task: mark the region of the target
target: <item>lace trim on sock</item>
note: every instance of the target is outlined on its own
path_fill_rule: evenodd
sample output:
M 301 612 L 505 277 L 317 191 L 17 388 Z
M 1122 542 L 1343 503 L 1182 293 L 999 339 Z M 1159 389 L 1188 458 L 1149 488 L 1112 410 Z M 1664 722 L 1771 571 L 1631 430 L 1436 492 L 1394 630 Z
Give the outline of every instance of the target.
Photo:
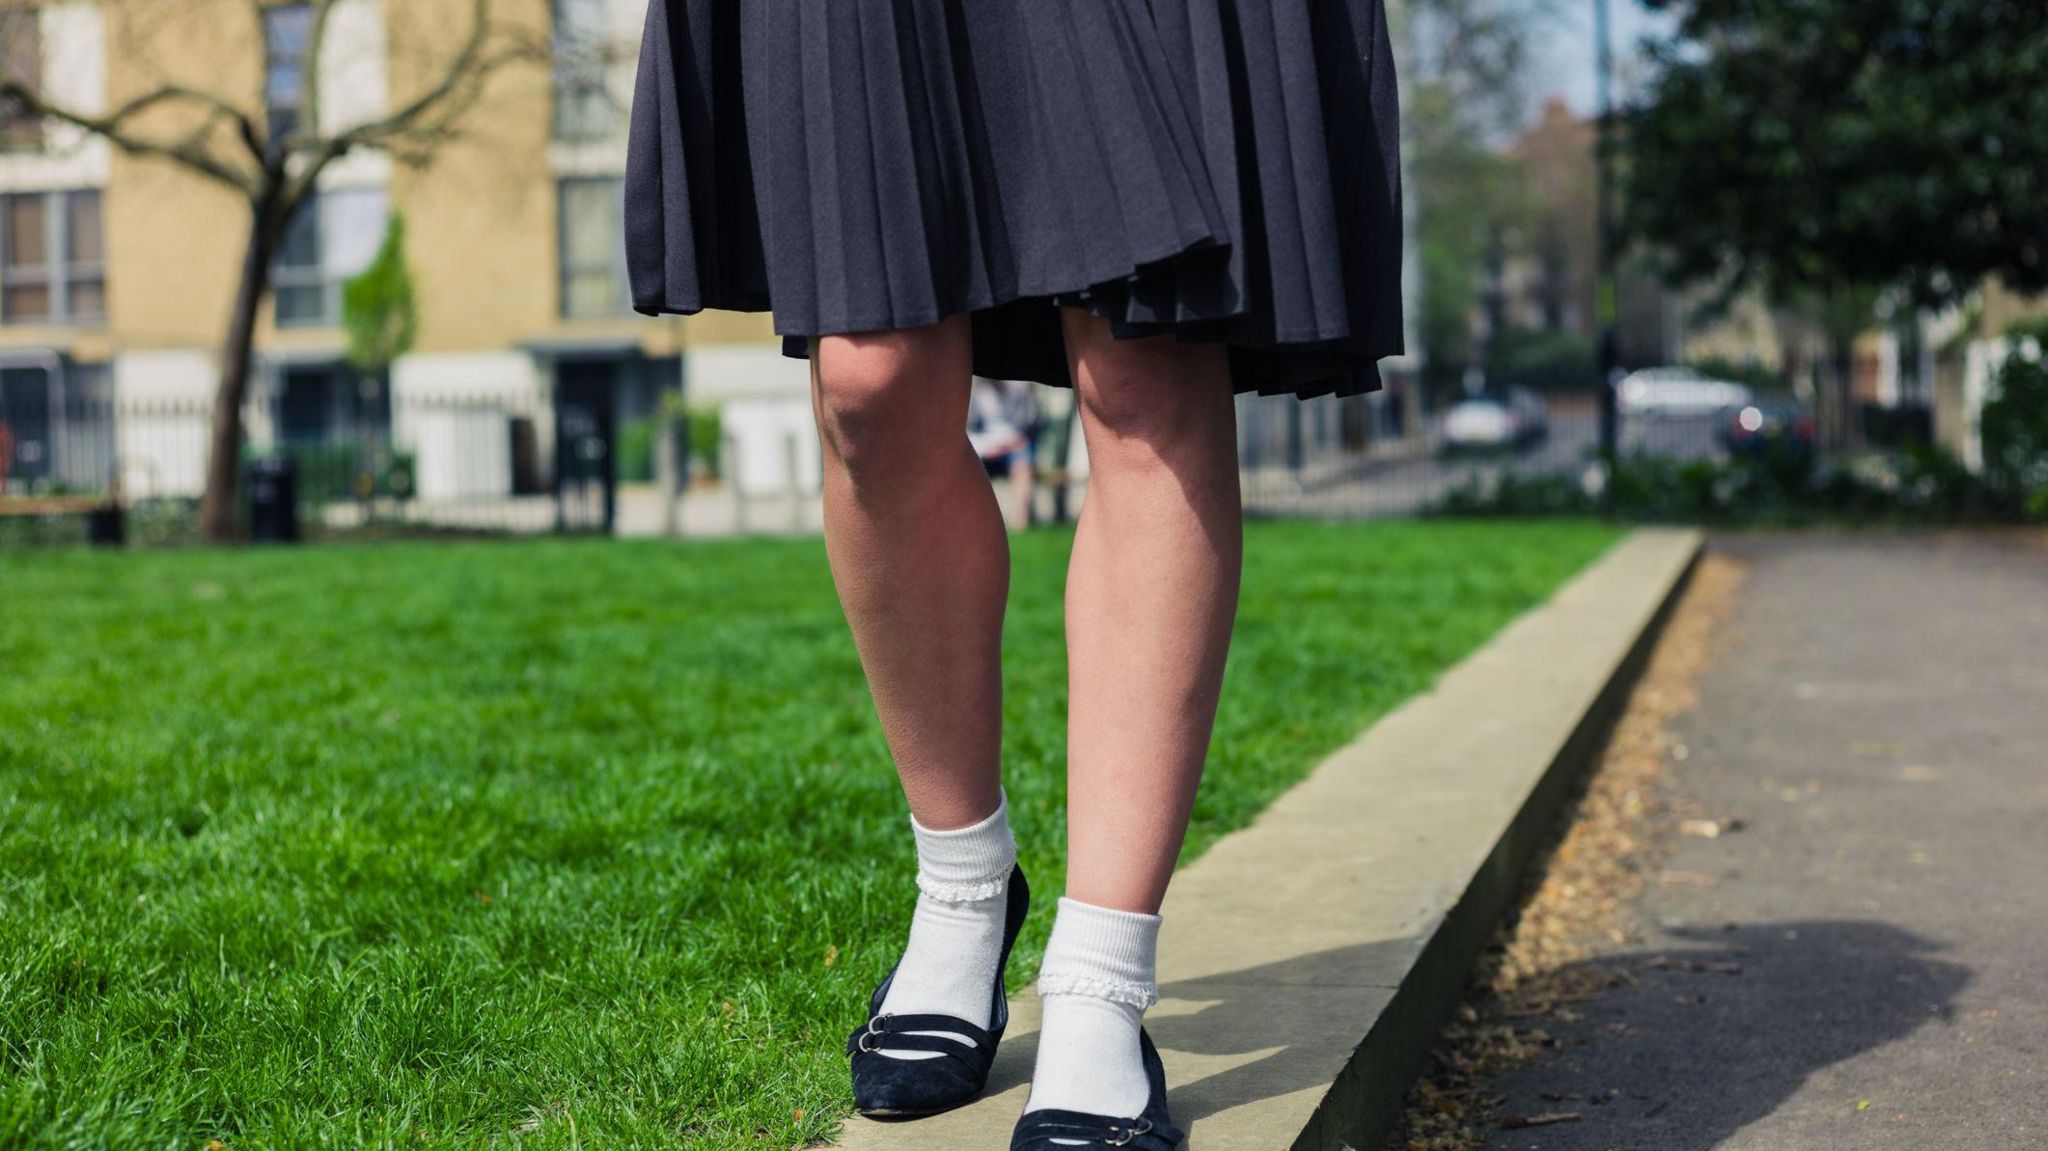
M 917 884 L 922 894 L 940 902 L 951 903 L 977 902 L 995 898 L 1006 894 L 1009 875 L 1007 871 L 1001 876 L 986 880 L 964 883 L 950 883 L 938 881 L 920 871 L 917 876 Z
M 1042 972 L 1036 986 L 1040 995 L 1077 995 L 1100 999 L 1144 1010 L 1154 1006 L 1158 1000 L 1157 985 L 1120 979 L 1096 977 L 1056 972 Z

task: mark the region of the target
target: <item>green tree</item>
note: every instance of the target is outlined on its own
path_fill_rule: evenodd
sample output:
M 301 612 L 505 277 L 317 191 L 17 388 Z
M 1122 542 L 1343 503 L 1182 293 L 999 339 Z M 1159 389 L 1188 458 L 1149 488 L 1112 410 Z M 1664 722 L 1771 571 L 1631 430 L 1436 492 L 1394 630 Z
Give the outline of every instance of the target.
M 347 335 L 346 360 L 356 377 L 354 383 L 360 398 L 374 405 L 383 399 L 390 384 L 390 367 L 413 347 L 419 326 L 419 313 L 412 275 L 405 253 L 405 227 L 402 215 L 394 212 L 388 217 L 385 234 L 371 264 L 342 285 L 342 323 Z M 389 488 L 395 475 L 389 445 L 381 443 L 369 420 L 361 424 L 362 435 L 353 457 L 355 473 L 350 479 L 355 493 L 366 502 L 381 487 Z M 401 481 L 405 491 L 410 491 L 410 473 Z
M 1761 288 L 1780 303 L 1806 310 L 1829 333 L 1835 363 L 1830 432 L 1838 440 L 1848 428 L 1846 381 L 1852 341 L 1883 296 L 1925 306 L 1955 302 L 1993 275 L 2024 291 L 2048 287 L 2048 69 L 2048 27 L 2037 0 L 1646 0 L 1680 18 L 1676 35 L 1652 48 L 1656 72 L 1645 101 L 1627 117 L 1625 226 L 1630 236 L 1654 248 L 1669 279 Z
M 347 358 L 350 365 L 367 376 L 382 378 L 394 362 L 412 348 L 417 334 L 419 315 L 412 276 L 405 254 L 405 229 L 403 217 L 395 212 L 389 216 L 385 235 L 373 261 L 364 271 L 346 282 L 343 291 L 343 323 L 348 335 Z
M 1422 279 L 1417 328 L 1425 365 L 1435 386 L 1455 382 L 1474 357 L 1470 318 L 1480 298 L 1488 255 L 1504 231 L 1524 217 L 1528 206 L 1510 161 L 1495 146 L 1523 117 L 1534 37 L 1556 12 L 1556 0 L 1412 0 L 1406 7 L 1411 48 L 1405 108 L 1404 145 L 1415 186 L 1417 243 Z
M 1998 374 L 1994 397 L 1982 409 L 1980 424 L 1986 478 L 1994 487 L 2016 499 L 2025 513 L 2036 518 L 2048 517 L 2048 361 L 2044 361 L 2043 349 L 2048 346 L 2048 319 L 2016 326 L 2008 335 L 2015 345 Z
M 1422 276 L 1416 328 L 1433 389 L 1453 386 L 1478 353 L 1473 344 L 1472 316 L 1483 292 L 1489 253 L 1515 210 L 1517 199 L 1510 160 L 1484 145 L 1482 136 L 1460 120 L 1448 89 L 1420 87 L 1410 96 L 1406 130 L 1412 177 L 1420 191 L 1416 210 L 1418 254 Z

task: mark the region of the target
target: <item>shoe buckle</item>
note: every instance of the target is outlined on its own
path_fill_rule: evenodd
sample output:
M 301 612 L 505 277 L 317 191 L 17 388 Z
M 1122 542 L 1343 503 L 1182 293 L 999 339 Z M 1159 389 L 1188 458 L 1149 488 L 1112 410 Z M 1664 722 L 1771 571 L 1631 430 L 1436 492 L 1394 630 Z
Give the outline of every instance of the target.
M 870 1037 L 879 1039 L 883 1034 L 879 1027 L 891 1016 L 885 1014 L 872 1017 L 856 1043 L 857 1050 L 863 1053 L 873 1053 L 879 1050 L 879 1046 L 871 1047 L 868 1044 Z
M 1138 1125 L 1119 1128 L 1115 1126 L 1109 1127 L 1112 1133 L 1122 1131 L 1121 1137 L 1112 1137 L 1105 1141 L 1110 1146 L 1121 1147 L 1129 1144 L 1138 1136 L 1149 1133 L 1153 1126 L 1148 1119 L 1141 1117 L 1137 1121 Z

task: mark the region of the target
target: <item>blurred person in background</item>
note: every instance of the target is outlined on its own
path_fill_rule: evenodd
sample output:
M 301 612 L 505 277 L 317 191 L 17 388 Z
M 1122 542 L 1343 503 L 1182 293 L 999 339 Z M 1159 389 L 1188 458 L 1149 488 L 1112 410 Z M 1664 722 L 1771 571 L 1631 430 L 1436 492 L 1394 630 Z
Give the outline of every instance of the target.
M 1009 520 L 1012 529 L 1025 530 L 1032 524 L 1036 445 L 1041 424 L 1038 405 L 1031 382 L 1018 380 L 994 380 L 977 376 L 972 383 L 967 436 L 991 477 L 1007 477 L 1011 482 L 1012 504 Z

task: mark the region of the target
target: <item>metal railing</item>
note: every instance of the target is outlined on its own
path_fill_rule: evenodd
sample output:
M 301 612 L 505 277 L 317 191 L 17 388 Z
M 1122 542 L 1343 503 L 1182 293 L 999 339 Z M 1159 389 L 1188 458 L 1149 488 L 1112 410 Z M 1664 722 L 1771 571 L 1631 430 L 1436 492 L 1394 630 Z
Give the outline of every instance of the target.
M 344 403 L 294 406 L 271 397 L 252 401 L 244 410 L 245 460 L 283 456 L 294 473 L 299 518 L 308 534 L 359 532 L 531 533 L 608 530 L 610 430 L 601 422 L 567 418 L 553 397 L 536 389 L 397 397 L 370 407 Z M 15 388 L 0 398 L 0 520 L 56 517 L 111 505 L 139 515 L 157 526 L 156 536 L 169 539 L 196 532 L 196 508 L 203 491 L 210 449 L 211 400 L 198 396 L 130 397 L 78 394 L 47 400 L 37 391 Z M 64 537 L 60 527 L 45 524 L 40 536 Z
M 677 443 L 656 449 L 653 483 L 645 459 L 622 468 L 610 413 L 579 410 L 543 387 L 468 394 L 400 394 L 374 403 L 287 404 L 272 395 L 244 410 L 248 458 L 283 455 L 295 465 L 298 517 L 306 535 L 579 532 L 698 536 L 815 532 L 822 524 L 816 440 L 803 428 L 755 432 L 745 449 L 727 432 L 720 477 L 680 475 Z M 1448 402 L 1424 412 L 1401 392 L 1343 398 L 1239 397 L 1238 432 L 1243 502 L 1251 516 L 1352 519 L 1484 510 L 1497 493 L 1512 487 L 1526 503 L 1585 508 L 1610 478 L 1600 459 L 1600 404 L 1585 390 Z M 0 395 L 0 543 L 84 538 L 93 511 L 118 507 L 145 543 L 196 537 L 196 510 L 206 471 L 211 402 L 203 397 L 111 397 L 91 391 L 10 387 Z M 1714 469 L 1754 455 L 1758 440 L 1741 425 L 1758 415 L 1825 465 L 1839 462 L 1811 444 L 1810 417 L 1795 408 L 1748 414 L 1739 404 L 1624 405 L 1618 425 L 1618 456 L 1674 485 L 1718 483 Z M 1037 516 L 1042 523 L 1085 502 L 1086 467 L 1061 468 L 1042 450 Z M 1878 446 L 1927 438 L 1923 411 L 1866 412 L 1865 440 Z M 1858 453 L 1857 467 L 1885 459 L 1881 451 Z

